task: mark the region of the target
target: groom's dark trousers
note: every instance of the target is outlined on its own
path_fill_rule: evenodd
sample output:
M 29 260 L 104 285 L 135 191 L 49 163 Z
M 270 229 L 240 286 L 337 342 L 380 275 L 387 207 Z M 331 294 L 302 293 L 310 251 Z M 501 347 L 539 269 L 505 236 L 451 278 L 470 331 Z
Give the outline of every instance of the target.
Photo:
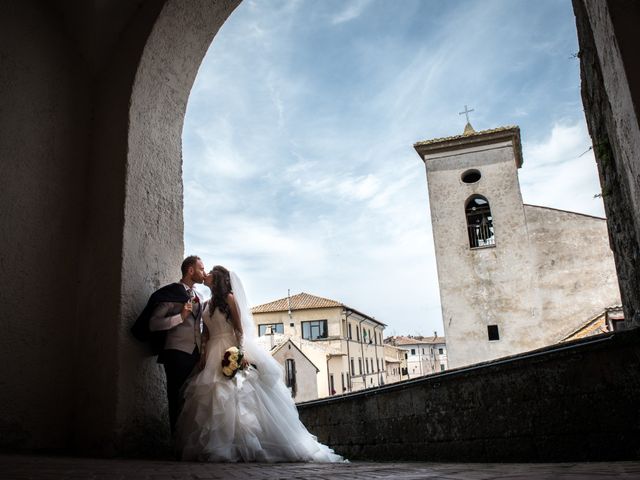
M 153 353 L 158 354 L 158 362 L 164 364 L 167 382 L 167 394 L 169 407 L 171 431 L 174 432 L 178 415 L 181 407 L 181 390 L 185 381 L 189 376 L 199 359 L 198 346 L 201 342 L 202 300 L 196 291 L 181 283 L 174 283 L 165 286 L 153 293 L 143 311 L 136 321 L 131 330 L 135 337 L 142 341 L 150 341 Z M 193 299 L 192 314 L 183 319 L 181 313 L 185 303 L 191 299 L 190 293 L 194 295 Z
M 178 416 L 181 408 L 182 398 L 181 391 L 184 384 L 198 362 L 200 356 L 197 348 L 190 354 L 177 350 L 170 349 L 164 350 L 160 355 L 159 362 L 163 364 L 165 370 L 167 385 L 167 393 L 171 432 L 174 433 Z

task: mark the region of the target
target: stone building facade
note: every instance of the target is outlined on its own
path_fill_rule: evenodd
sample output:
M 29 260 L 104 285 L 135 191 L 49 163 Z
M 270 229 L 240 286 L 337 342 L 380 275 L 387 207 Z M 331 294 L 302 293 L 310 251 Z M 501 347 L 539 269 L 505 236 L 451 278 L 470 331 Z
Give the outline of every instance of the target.
M 448 366 L 447 348 L 445 338 L 435 335 L 431 337 L 417 336 L 395 336 L 385 339 L 386 345 L 391 345 L 400 350 L 405 361 L 404 364 L 405 374 L 403 378 L 414 378 L 446 370 Z
M 278 334 L 267 334 L 259 338 L 260 342 L 266 349 L 270 351 L 274 359 L 282 366 L 283 372 L 283 379 L 290 392 L 295 402 L 301 402 L 316 399 L 318 394 L 318 381 L 317 374 L 319 370 L 317 367 L 291 339 Z
M 386 325 L 363 313 L 336 301 L 304 293 L 300 293 L 258 306 L 253 307 L 252 311 L 260 336 L 273 332 L 287 336 L 318 368 L 318 391 L 317 398 L 360 390 L 385 384 L 384 329 Z
M 385 366 L 386 370 L 385 383 L 389 384 L 398 382 L 402 380 L 408 379 L 407 370 L 407 361 L 405 357 L 405 351 L 395 346 L 388 343 L 387 339 L 384 339 Z
M 580 325 L 606 307 L 619 304 L 620 298 L 613 256 L 609 246 L 606 219 L 542 207 L 523 204 L 517 172 L 523 163 L 519 127 L 506 127 L 477 132 L 468 124 L 463 135 L 416 143 L 415 147 L 426 168 L 443 318 L 450 367 L 458 367 L 530 350 L 559 342 L 569 330 Z

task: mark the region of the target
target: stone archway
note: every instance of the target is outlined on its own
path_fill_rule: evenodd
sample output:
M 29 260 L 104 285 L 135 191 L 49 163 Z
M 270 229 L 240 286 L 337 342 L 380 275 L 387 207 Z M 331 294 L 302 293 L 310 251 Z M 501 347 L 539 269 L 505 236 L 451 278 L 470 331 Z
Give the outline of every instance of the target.
M 129 115 L 126 185 L 125 191 L 120 319 L 126 324 L 139 313 L 142 298 L 148 295 L 150 287 L 157 287 L 176 278 L 183 253 L 182 131 L 188 98 L 199 67 L 216 33 L 241 0 L 214 2 L 207 0 L 168 0 L 160 13 L 144 48 L 132 88 Z M 141 361 L 139 345 L 132 345 L 127 331 L 118 348 L 118 360 L 120 365 L 117 425 L 123 451 L 140 451 L 140 445 L 145 445 L 145 450 L 158 448 L 152 443 L 162 444 L 169 438 L 165 413 L 159 406 L 165 403 L 162 371 L 153 358 Z M 157 435 L 161 430 L 167 435 Z
M 203 0 L 168 0 L 158 15 L 143 50 L 132 87 L 130 99 L 126 181 L 124 201 L 122 259 L 119 318 L 124 325 L 135 316 L 151 285 L 156 286 L 174 277 L 175 266 L 179 263 L 183 244 L 181 148 L 182 125 L 189 94 L 199 66 L 215 34 L 240 1 L 214 2 Z M 163 414 L 155 406 L 164 404 L 161 372 L 151 360 L 141 361 L 138 348 L 131 345 L 126 333 L 121 336 L 117 350 L 119 370 L 117 376 L 118 392 L 115 422 L 117 443 L 116 451 L 136 452 L 152 439 L 162 444 L 161 437 L 152 433 L 166 427 Z M 612 230 L 613 245 L 619 267 L 631 281 L 628 272 L 634 272 L 637 280 L 639 270 L 637 261 L 629 266 L 628 248 L 637 245 L 637 235 L 630 235 L 634 229 L 638 232 L 638 217 L 633 215 L 634 188 L 630 188 L 623 199 L 620 195 L 605 198 L 610 216 L 624 219 L 628 227 L 625 231 Z M 613 18 L 608 11 L 596 2 L 576 0 L 574 7 L 578 18 L 581 50 L 602 52 L 606 35 L 595 33 L 592 45 L 584 29 L 613 28 L 602 19 Z M 627 315 L 632 317 L 638 309 L 630 306 L 637 303 L 637 281 L 632 281 L 621 287 L 626 290 Z M 623 162 L 628 162 L 638 145 L 624 138 L 616 146 Z M 612 90 L 604 77 L 598 85 L 604 84 L 605 95 L 627 95 L 625 90 Z M 616 115 L 628 115 L 628 111 L 615 113 L 620 102 L 610 101 L 612 109 L 610 117 L 614 124 Z M 596 149 L 601 172 L 611 170 L 609 166 Z M 601 106 L 590 104 L 590 96 L 585 95 L 585 106 L 598 112 Z M 582 57 L 583 79 L 589 57 L 586 52 Z M 590 82 L 587 75 L 584 88 L 588 90 Z M 628 169 L 624 163 L 617 170 Z M 609 135 L 620 135 L 619 129 Z M 590 122 L 592 137 L 595 130 Z

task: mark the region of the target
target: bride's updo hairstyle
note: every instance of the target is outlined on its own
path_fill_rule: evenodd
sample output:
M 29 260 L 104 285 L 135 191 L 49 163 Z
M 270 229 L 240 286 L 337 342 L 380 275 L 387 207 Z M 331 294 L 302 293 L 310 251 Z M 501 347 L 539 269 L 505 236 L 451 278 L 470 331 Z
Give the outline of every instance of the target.
M 212 296 L 212 301 L 213 306 L 218 308 L 225 316 L 230 321 L 230 308 L 226 301 L 228 294 L 232 292 L 230 273 L 224 266 L 216 265 L 211 272 L 213 277 Z

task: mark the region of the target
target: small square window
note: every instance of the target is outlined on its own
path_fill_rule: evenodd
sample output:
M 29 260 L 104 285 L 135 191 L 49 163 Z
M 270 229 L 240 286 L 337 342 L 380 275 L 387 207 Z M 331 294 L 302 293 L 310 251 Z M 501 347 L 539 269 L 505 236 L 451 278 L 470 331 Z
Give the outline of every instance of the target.
M 488 332 L 488 340 L 491 341 L 496 341 L 500 339 L 499 334 L 499 330 L 497 325 L 489 325 L 487 326 Z

